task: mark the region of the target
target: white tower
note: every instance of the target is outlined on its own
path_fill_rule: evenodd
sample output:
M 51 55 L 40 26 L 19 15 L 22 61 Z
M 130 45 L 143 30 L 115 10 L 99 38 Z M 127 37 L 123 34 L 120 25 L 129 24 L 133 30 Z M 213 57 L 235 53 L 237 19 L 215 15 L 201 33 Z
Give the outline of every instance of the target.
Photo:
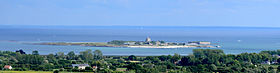
M 146 42 L 151 42 L 152 41 L 150 37 L 147 37 L 146 40 Z

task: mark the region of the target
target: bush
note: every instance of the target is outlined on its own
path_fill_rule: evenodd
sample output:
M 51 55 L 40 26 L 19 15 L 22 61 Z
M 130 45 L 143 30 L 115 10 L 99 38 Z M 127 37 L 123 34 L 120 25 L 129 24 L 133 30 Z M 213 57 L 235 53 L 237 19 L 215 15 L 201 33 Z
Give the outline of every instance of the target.
M 58 72 L 60 71 L 56 70 L 52 73 L 60 73 Z

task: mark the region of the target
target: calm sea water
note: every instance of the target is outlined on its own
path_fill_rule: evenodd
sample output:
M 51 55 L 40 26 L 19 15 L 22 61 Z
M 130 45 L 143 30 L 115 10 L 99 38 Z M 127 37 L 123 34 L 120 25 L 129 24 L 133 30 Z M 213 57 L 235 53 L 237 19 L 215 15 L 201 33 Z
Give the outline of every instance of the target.
M 165 55 L 177 53 L 183 55 L 191 54 L 193 49 L 198 49 L 196 48 L 182 48 L 166 49 L 144 48 L 122 48 L 100 47 L 92 47 L 70 46 L 61 46 L 39 45 L 35 45 L 21 44 L 28 42 L 107 42 L 113 40 L 125 40 L 140 41 L 144 41 L 146 37 L 150 37 L 154 40 L 163 40 L 169 42 L 177 42 L 200 41 L 210 41 L 221 46 L 221 48 L 225 53 L 232 54 L 236 54 L 246 52 L 259 52 L 265 50 L 275 50 L 280 49 L 280 28 L 271 28 L 249 27 L 171 27 L 163 26 L 165 27 L 149 26 L 144 27 L 140 26 L 56 26 L 58 27 L 50 26 L 2 26 L 0 29 L 0 50 L 4 51 L 14 51 L 22 49 L 28 53 L 30 53 L 34 50 L 38 50 L 40 54 L 47 54 L 59 52 L 63 52 L 67 53 L 71 51 L 75 51 L 77 53 L 89 49 L 95 50 L 98 49 L 102 51 L 106 55 L 137 55 L 141 56 L 154 55 Z

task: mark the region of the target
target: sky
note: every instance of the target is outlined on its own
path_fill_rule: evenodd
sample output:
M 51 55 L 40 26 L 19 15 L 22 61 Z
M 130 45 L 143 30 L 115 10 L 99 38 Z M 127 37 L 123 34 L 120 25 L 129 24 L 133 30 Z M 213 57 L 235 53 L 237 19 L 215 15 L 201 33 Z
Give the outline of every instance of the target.
M 262 27 L 280 27 L 280 0 L 0 0 L 0 25 L 82 25 L 105 26 L 125 25 L 130 26 L 239 26 Z

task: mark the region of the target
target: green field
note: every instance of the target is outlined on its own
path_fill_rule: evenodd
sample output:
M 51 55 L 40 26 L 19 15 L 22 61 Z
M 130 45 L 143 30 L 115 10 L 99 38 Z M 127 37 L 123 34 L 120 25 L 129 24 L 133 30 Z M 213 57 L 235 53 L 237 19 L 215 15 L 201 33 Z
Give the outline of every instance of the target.
M 54 73 L 51 71 L 0 71 L 0 73 Z M 58 72 L 61 73 L 93 73 L 91 72 Z
M 54 72 L 48 71 L 0 71 L 0 73 L 52 73 Z

